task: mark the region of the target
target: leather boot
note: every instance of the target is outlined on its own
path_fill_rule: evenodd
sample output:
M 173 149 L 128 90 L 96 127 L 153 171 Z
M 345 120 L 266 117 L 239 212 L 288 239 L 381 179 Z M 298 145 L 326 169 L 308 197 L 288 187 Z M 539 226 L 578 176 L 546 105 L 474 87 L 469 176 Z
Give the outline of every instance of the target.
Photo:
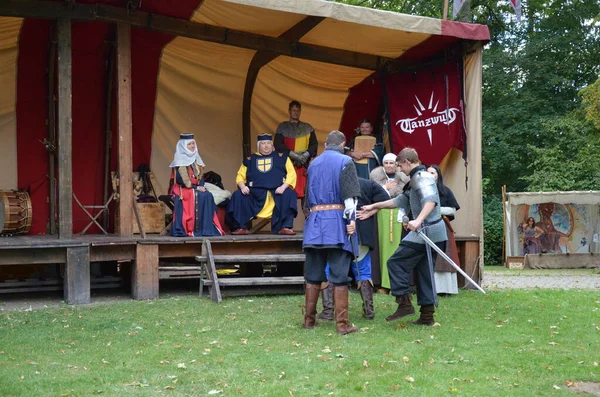
M 323 311 L 317 315 L 317 319 L 328 321 L 332 321 L 334 318 L 334 309 L 333 288 L 333 284 L 329 283 L 327 287 L 321 291 Z
M 372 280 L 364 280 L 360 282 L 360 287 L 359 287 L 362 300 L 363 300 L 363 317 L 371 321 L 375 317 L 373 300 L 373 285 L 371 284 Z
M 409 316 L 415 314 L 415 310 L 412 304 L 412 298 L 410 293 L 400 296 L 396 296 L 396 303 L 398 303 L 398 307 L 396 311 L 392 314 L 386 317 L 386 321 L 392 321 L 400 319 L 404 317 Z
M 420 311 L 420 318 L 414 321 L 410 321 L 410 323 L 415 325 L 432 326 L 435 324 L 434 315 L 435 307 L 432 303 L 431 305 L 427 305 L 421 306 Z
M 316 323 L 316 308 L 318 301 L 320 290 L 320 285 L 305 283 L 305 311 L 303 324 L 303 328 L 310 329 L 315 327 Z
M 348 300 L 348 286 L 333 286 L 334 296 L 335 314 L 337 329 L 337 333 L 344 335 L 354 332 L 358 331 L 358 328 L 349 323 Z

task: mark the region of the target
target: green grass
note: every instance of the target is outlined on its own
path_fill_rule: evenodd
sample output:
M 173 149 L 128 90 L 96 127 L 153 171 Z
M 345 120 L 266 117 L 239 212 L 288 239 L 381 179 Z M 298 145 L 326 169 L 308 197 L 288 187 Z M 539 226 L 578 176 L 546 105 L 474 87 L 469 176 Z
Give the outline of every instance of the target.
M 360 301 L 358 294 L 351 294 L 351 320 L 362 328 L 358 334 L 337 336 L 333 323 L 323 323 L 313 330 L 301 329 L 303 296 L 227 298 L 221 305 L 192 296 L 168 297 L 152 302 L 125 301 L 112 304 L 48 309 L 28 312 L 4 312 L 0 314 L 0 396 L 87 396 L 91 395 L 190 396 L 205 395 L 248 396 L 390 396 L 412 394 L 420 396 L 456 395 L 465 396 L 539 396 L 572 394 L 564 384 L 570 381 L 600 382 L 600 303 L 597 291 L 521 290 L 493 292 L 485 295 L 472 291 L 461 292 L 459 296 L 441 299 L 436 319 L 441 326 L 423 327 L 407 325 L 405 321 L 389 324 L 383 318 L 395 309 L 392 296 L 376 295 L 376 320 L 368 321 L 359 317 Z

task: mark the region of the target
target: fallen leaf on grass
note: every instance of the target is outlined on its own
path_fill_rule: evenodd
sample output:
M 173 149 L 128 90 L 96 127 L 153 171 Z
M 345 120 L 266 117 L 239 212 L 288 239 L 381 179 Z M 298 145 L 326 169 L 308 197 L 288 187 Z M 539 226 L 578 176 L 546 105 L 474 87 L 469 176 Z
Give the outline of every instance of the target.
M 241 344 L 246 345 L 247 345 L 248 339 L 244 338 L 243 338 L 241 339 L 240 340 Z
M 553 385 L 553 388 L 557 390 L 560 390 L 561 388 L 561 387 L 557 385 Z
M 186 369 L 188 367 L 184 364 L 186 363 L 179 363 L 177 366 L 177 367 L 182 369 Z
M 367 367 L 368 368 L 370 366 L 367 360 L 363 360 L 363 364 L 362 362 L 363 367 Z
M 332 352 L 331 349 L 330 349 L 327 347 L 321 351 L 324 353 L 330 353 Z
M 213 395 L 222 393 L 222 390 L 218 390 L 212 389 L 214 390 L 210 390 L 208 393 L 209 395 Z
M 409 376 L 408 376 L 404 378 L 406 381 L 411 383 L 415 381 L 415 379 L 413 377 Z

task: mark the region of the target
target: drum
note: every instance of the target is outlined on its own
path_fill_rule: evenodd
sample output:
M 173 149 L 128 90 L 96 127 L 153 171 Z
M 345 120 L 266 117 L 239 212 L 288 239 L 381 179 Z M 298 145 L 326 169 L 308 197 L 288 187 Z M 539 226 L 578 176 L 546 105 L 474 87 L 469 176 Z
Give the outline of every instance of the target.
M 5 234 L 24 234 L 28 233 L 31 227 L 32 219 L 32 209 L 30 196 L 27 192 L 17 191 L 0 191 L 0 233 Z

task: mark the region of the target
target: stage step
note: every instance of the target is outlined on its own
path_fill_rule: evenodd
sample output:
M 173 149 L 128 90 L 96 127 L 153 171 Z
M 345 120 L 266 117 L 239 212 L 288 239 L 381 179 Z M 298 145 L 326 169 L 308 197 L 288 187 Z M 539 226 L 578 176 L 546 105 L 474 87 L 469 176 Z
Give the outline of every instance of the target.
M 292 262 L 305 262 L 305 254 L 268 254 L 254 255 L 250 255 L 214 255 L 213 258 L 214 263 L 247 263 Z M 207 256 L 196 256 L 196 261 L 202 263 L 208 260 Z
M 219 278 L 218 282 L 220 286 L 255 286 L 278 285 L 300 285 L 304 283 L 304 278 L 301 276 L 293 276 L 291 277 L 235 277 Z M 203 285 L 210 287 L 214 284 L 211 280 L 204 280 Z

